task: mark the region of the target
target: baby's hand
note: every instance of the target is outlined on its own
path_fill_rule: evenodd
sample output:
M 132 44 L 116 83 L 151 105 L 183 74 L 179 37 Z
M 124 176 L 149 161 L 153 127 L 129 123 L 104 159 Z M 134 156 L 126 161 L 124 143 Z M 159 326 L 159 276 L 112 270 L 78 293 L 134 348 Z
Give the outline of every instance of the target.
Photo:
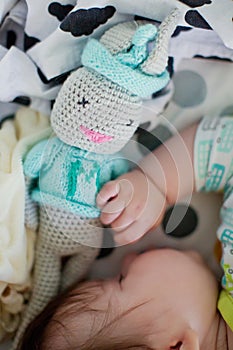
M 125 244 L 136 241 L 144 235 L 151 228 L 159 225 L 163 217 L 166 203 L 166 198 L 157 188 L 150 179 L 146 177 L 142 171 L 136 169 L 119 177 L 115 180 L 105 184 L 97 196 L 97 205 L 101 208 L 102 212 L 100 218 L 104 225 L 110 225 L 115 232 L 115 241 L 119 244 Z

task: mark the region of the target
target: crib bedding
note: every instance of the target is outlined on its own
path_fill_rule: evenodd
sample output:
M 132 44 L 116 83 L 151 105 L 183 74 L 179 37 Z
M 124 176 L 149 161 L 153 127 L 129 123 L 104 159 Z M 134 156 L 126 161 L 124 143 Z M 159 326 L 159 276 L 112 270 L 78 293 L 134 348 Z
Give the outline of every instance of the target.
M 135 142 L 131 144 L 125 151 L 128 156 L 136 162 L 144 155 L 146 149 L 150 149 L 157 145 L 189 122 L 196 120 L 202 116 L 207 114 L 218 115 L 225 115 L 233 112 L 233 93 L 230 87 L 232 83 L 233 69 L 232 64 L 228 62 L 219 62 L 214 60 L 208 61 L 200 59 L 187 59 L 182 61 L 176 72 L 173 76 L 172 82 L 169 87 L 172 92 L 168 92 L 171 96 L 170 101 L 161 113 L 157 116 L 151 122 L 145 119 L 145 124 L 148 129 L 141 127 L 134 137 Z M 221 204 L 221 195 L 215 194 L 205 194 L 203 193 L 194 195 L 191 201 L 185 200 L 177 204 L 177 223 L 179 222 L 180 214 L 183 218 L 177 228 L 168 234 L 166 230 L 167 216 L 172 208 L 168 208 L 165 218 L 161 226 L 155 231 L 149 233 L 139 242 L 135 244 L 121 247 L 114 249 L 111 232 L 109 229 L 105 236 L 104 247 L 89 273 L 89 279 L 111 277 L 119 271 L 121 260 L 128 252 L 135 251 L 139 252 L 149 247 L 162 247 L 167 246 L 179 249 L 188 249 L 193 248 L 198 250 L 205 258 L 210 267 L 211 267 L 219 279 L 221 272 L 214 253 L 216 238 L 216 231 L 219 224 L 219 212 Z M 144 109 L 151 118 L 155 110 L 151 106 L 151 100 L 145 103 Z M 224 80 L 223 89 L 216 89 L 216 82 Z M 195 99 L 191 101 L 195 91 L 199 93 L 198 101 Z M 190 91 L 190 96 L 185 95 L 184 101 L 180 96 L 184 96 L 184 91 Z M 3 350 L 6 345 L 3 345 L 0 349 Z M 164 96 L 158 98 L 163 100 Z M 196 77 L 202 77 L 203 79 L 199 79 Z M 148 137 L 148 135 L 153 135 L 153 137 Z M 187 89 L 187 80 L 189 84 Z
M 0 118 L 13 113 L 17 107 L 15 103 L 31 107 L 44 113 L 49 113 L 51 109 L 51 103 L 55 98 L 62 83 L 70 72 L 80 65 L 80 54 L 89 36 L 98 37 L 109 27 L 118 22 L 135 19 L 135 15 L 149 18 L 156 21 L 161 21 L 176 6 L 180 11 L 179 25 L 173 37 L 174 44 L 170 59 L 171 70 L 176 69 L 177 63 L 181 57 L 200 55 L 207 57 L 214 56 L 232 59 L 232 53 L 233 41 L 232 37 L 233 25 L 232 21 L 233 3 L 229 0 L 224 0 L 220 2 L 202 0 L 193 5 L 194 1 L 186 0 L 181 1 L 175 0 L 148 0 L 142 4 L 140 0 L 130 2 L 115 0 L 61 0 L 57 2 L 50 0 L 43 0 L 43 2 L 37 2 L 30 0 L 2 0 L 0 7 L 0 90 Z M 190 39 L 192 44 L 186 45 Z
M 178 27 L 171 40 L 168 65 L 172 80 L 163 91 L 144 103 L 142 123 L 125 151 L 129 158 L 136 162 L 145 154 L 182 128 L 205 115 L 233 115 L 233 91 L 232 87 L 233 69 L 233 46 L 229 34 L 233 32 L 233 27 L 230 16 L 233 12 L 233 1 L 221 0 L 222 6 L 227 6 L 229 11 L 220 11 L 215 2 L 199 1 L 197 7 L 193 7 L 192 1 L 178 1 L 148 0 L 142 10 L 140 0 L 132 2 L 108 0 L 63 1 L 55 2 L 44 0 L 40 4 L 30 0 L 2 0 L 0 7 L 0 119 L 10 118 L 22 105 L 43 113 L 49 114 L 59 89 L 71 70 L 80 65 L 80 53 L 89 36 L 99 37 L 105 29 L 117 22 L 133 19 L 134 15 L 153 18 L 152 19 L 160 22 L 168 12 L 177 5 L 181 11 L 181 18 Z M 168 234 L 166 230 L 166 225 L 173 208 L 168 208 L 163 223 L 156 231 L 148 233 L 142 240 L 134 245 L 125 246 L 114 249 L 110 231 L 105 234 L 104 248 L 90 271 L 89 278 L 109 277 L 118 271 L 123 256 L 129 251 L 140 251 L 149 246 L 159 247 L 168 246 L 180 249 L 196 248 L 203 255 L 218 277 L 221 273 L 214 254 L 216 239 L 216 230 L 219 224 L 218 214 L 221 202 L 221 195 L 211 194 L 195 194 L 191 201 L 185 200 L 176 206 L 177 228 Z M 84 23 L 75 32 L 69 23 Z M 0 350 L 7 349 L 8 345 L 1 345 Z M 93 24 L 93 17 L 100 19 Z

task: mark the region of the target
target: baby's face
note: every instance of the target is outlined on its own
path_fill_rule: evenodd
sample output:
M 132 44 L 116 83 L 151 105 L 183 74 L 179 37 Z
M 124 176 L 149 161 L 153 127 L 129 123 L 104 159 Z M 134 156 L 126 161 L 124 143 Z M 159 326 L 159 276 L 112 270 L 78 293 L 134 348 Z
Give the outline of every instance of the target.
M 79 339 L 81 334 L 89 339 L 93 330 L 97 332 L 103 325 L 113 324 L 114 326 L 111 330 L 116 337 L 142 337 L 149 345 L 158 349 L 166 349 L 176 345 L 182 337 L 185 327 L 190 327 L 198 334 L 200 342 L 205 337 L 216 315 L 216 303 L 218 292 L 217 284 L 214 277 L 198 254 L 193 252 L 181 252 L 168 249 L 156 249 L 139 255 L 133 254 L 126 257 L 123 263 L 120 275 L 110 280 L 100 281 L 92 291 L 96 296 L 95 300 L 91 303 L 90 308 L 96 310 L 85 314 L 82 322 L 79 316 L 72 320 L 79 330 Z M 85 287 L 90 287 L 94 282 L 86 282 Z M 91 326 L 89 330 L 87 324 Z

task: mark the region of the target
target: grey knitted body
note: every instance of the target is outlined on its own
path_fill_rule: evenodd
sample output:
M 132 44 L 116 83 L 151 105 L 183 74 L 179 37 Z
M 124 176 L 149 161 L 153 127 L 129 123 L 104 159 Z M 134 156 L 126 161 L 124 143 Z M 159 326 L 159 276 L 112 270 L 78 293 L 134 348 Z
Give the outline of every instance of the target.
M 147 90 L 153 94 L 153 85 L 158 90 L 164 87 L 167 82 L 167 72 L 161 75 L 162 71 L 167 64 L 167 49 L 170 36 L 175 28 L 177 20 L 177 12 L 173 12 L 166 20 L 165 25 L 161 25 L 162 32 L 158 31 L 158 35 L 151 24 L 140 32 L 140 28 L 144 26 L 145 22 L 130 22 L 117 25 L 106 32 L 100 40 L 100 47 L 95 42 L 93 47 L 99 49 L 110 60 L 110 66 L 102 67 L 102 61 L 98 62 L 99 56 L 95 50 L 87 53 L 85 60 L 88 66 L 80 68 L 71 74 L 62 87 L 55 102 L 51 117 L 51 124 L 57 137 L 66 144 L 96 153 L 113 153 L 121 149 L 134 133 L 139 124 L 141 115 L 142 96 L 132 91 L 138 84 L 133 85 L 131 81 L 125 82 L 121 73 L 125 71 L 133 78 L 135 73 L 135 80 L 139 79 L 139 91 Z M 64 289 L 83 278 L 88 269 L 98 253 L 102 240 L 102 231 L 99 218 L 91 219 L 84 219 L 64 210 L 53 207 L 41 205 L 40 210 L 39 227 L 34 274 L 34 283 L 32 297 L 24 314 L 13 344 L 15 350 L 28 325 L 43 309 L 51 299 L 57 295 L 58 291 Z M 34 205 L 30 205 L 30 198 L 27 197 L 26 214 L 27 223 L 33 226 L 37 224 Z M 153 64 L 153 59 L 147 51 L 147 40 L 154 41 L 153 57 L 157 59 L 159 64 Z M 111 79 L 111 56 L 117 68 L 119 64 L 119 77 L 113 71 L 114 79 Z M 62 256 L 71 256 L 62 271 L 61 260 Z M 133 61 L 134 68 L 124 62 L 124 57 Z M 163 42 L 163 51 L 156 53 L 156 46 L 160 47 Z M 153 35 L 147 38 L 147 29 Z M 120 77 L 123 84 L 116 83 Z M 31 187 L 27 179 L 27 189 Z M 127 83 L 131 86 L 127 90 Z M 105 71 L 107 76 L 100 72 Z M 146 73 L 147 68 L 151 73 Z M 142 50 L 143 55 L 139 56 Z
M 97 247 L 101 246 L 102 236 L 100 229 L 101 225 L 99 219 L 81 219 L 73 214 L 53 207 L 40 207 L 40 224 L 39 228 L 35 261 L 34 281 L 33 292 L 28 306 L 26 310 L 21 324 L 14 341 L 16 347 L 25 329 L 32 320 L 35 317 L 40 313 L 51 299 L 56 296 L 59 291 L 65 289 L 77 281 L 77 276 L 79 280 L 84 277 L 90 264 L 97 256 L 99 249 L 88 245 L 89 241 Z M 70 256 L 62 270 L 61 257 Z M 96 234 L 96 228 L 98 228 L 98 234 Z

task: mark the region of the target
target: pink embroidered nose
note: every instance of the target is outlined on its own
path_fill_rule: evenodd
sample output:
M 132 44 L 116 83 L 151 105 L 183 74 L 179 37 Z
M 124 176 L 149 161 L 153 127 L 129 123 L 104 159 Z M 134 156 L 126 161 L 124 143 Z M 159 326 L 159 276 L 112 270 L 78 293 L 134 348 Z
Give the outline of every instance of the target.
M 80 131 L 91 141 L 95 143 L 102 143 L 107 142 L 112 140 L 114 138 L 111 136 L 105 135 L 85 127 L 81 125 L 80 127 Z

